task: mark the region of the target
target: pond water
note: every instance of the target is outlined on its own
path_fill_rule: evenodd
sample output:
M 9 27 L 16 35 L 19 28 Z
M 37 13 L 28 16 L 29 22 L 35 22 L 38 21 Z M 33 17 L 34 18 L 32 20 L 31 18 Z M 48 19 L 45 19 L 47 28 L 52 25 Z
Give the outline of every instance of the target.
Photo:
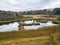
M 28 30 L 37 29 L 48 26 L 52 26 L 57 24 L 53 24 L 52 21 L 49 21 L 45 23 L 40 23 L 40 25 L 36 25 L 28 26 L 24 26 L 24 29 Z
M 5 32 L 14 31 L 18 31 L 19 27 L 17 26 L 19 26 L 18 22 L 16 22 L 12 23 L 3 25 L 0 26 L 0 32 Z
M 25 24 L 31 24 L 35 21 L 33 20 L 29 20 L 31 21 L 27 20 L 29 21 L 24 21 Z
M 18 25 L 19 27 L 19 23 L 17 22 L 13 22 L 15 23 L 3 24 L 5 25 L 0 25 L 0 32 L 5 32 L 16 31 L 20 31 L 17 29 L 19 29 Z M 55 25 L 57 24 L 53 24 L 52 21 L 49 21 L 45 23 L 40 23 L 40 25 L 36 25 L 28 26 L 24 26 L 24 29 L 27 30 L 37 29 L 43 27 Z M 25 21 L 26 24 L 32 24 L 33 23 L 33 19 L 32 21 Z M 36 21 L 35 20 L 35 22 L 36 22 Z

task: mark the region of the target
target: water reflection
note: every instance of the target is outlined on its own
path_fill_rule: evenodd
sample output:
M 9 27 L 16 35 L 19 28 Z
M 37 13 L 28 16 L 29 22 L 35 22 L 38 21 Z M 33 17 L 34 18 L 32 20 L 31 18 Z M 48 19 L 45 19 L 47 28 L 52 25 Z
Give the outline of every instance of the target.
M 14 31 L 18 31 L 19 27 L 17 26 L 19 26 L 18 22 L 16 22 L 12 23 L 3 25 L 0 26 L 0 32 L 5 32 Z
M 24 29 L 28 30 L 37 29 L 42 28 L 40 27 L 52 26 L 57 24 L 53 24 L 52 21 L 49 21 L 45 23 L 40 23 L 40 25 L 36 25 L 28 26 L 24 26 Z
M 18 22 L 15 22 L 13 23 L 2 25 L 0 27 L 0 32 L 5 32 L 14 31 L 18 31 L 19 27 L 18 28 L 19 24 Z M 40 25 L 36 25 L 28 26 L 23 26 L 25 30 L 30 30 L 37 29 L 43 27 L 55 25 L 57 24 L 53 24 L 52 21 L 49 21 L 45 23 L 40 23 Z M 25 21 L 26 24 L 32 24 L 33 23 L 33 19 L 32 21 Z M 35 20 L 34 23 L 37 23 Z
M 26 24 L 31 24 L 35 21 L 33 20 L 29 20 L 24 22 Z

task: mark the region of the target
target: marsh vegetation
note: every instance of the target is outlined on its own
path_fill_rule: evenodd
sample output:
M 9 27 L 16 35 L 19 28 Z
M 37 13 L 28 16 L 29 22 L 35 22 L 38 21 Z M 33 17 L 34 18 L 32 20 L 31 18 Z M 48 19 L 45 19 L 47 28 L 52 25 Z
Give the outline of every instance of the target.
M 19 29 L 19 31 L 12 31 L 10 32 L 10 31 L 9 32 L 0 32 L 0 45 L 60 45 L 60 40 L 59 39 L 60 39 L 60 20 L 58 19 L 59 16 L 57 16 L 55 15 L 54 17 L 48 17 L 48 16 L 40 16 L 40 17 L 36 15 L 35 15 L 35 18 L 27 18 L 24 15 L 25 19 L 22 19 L 24 23 L 24 20 L 27 20 L 27 19 L 38 19 L 38 18 L 36 18 L 36 17 L 39 17 L 39 20 L 36 20 L 37 22 L 42 23 L 43 22 L 43 26 L 45 26 L 45 27 L 42 27 L 35 30 L 36 29 L 28 30 L 27 31 L 23 29 L 21 29 L 21 30 Z M 0 21 L 1 23 L 5 25 L 4 23 L 10 22 L 9 23 L 13 21 L 13 22 L 19 22 L 20 23 L 21 19 L 11 20 L 10 21 Z M 52 23 L 48 23 L 48 24 L 46 24 L 46 22 L 47 20 L 52 20 L 53 22 L 54 23 L 58 25 L 53 25 L 53 26 L 45 26 L 45 25 L 49 25 L 50 24 L 51 25 Z M 11 28 L 12 27 L 15 30 L 16 29 L 16 27 L 19 24 L 11 23 L 11 24 L 9 24 L 10 26 L 9 26 Z M 34 17 L 34 16 L 31 15 L 32 17 Z M 29 24 L 26 25 L 29 26 Z M 33 24 L 34 26 L 37 26 Z M 7 28 L 8 26 L 5 26 Z M 11 24 L 13 24 L 13 26 Z M 0 29 L 1 30 L 1 28 Z M 3 22 L 3 23 L 2 23 Z M 35 22 L 36 23 L 36 22 Z M 22 23 L 23 24 L 23 23 Z M 24 24 L 25 25 L 25 24 Z M 3 28 L 3 27 L 2 27 Z M 30 28 L 31 28 L 31 27 Z M 36 28 L 36 27 L 35 27 Z M 5 29 L 6 30 L 6 29 Z M 10 29 L 9 30 L 10 30 Z

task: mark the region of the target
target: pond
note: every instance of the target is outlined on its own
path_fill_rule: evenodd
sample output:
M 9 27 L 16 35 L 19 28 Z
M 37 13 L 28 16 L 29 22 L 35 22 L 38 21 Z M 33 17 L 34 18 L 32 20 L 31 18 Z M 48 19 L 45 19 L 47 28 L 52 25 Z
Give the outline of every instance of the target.
M 14 23 L 5 24 L 0 26 L 0 32 L 5 32 L 14 31 L 18 31 L 19 27 L 17 26 L 19 26 L 18 22 L 14 22 Z
M 45 23 L 40 23 L 40 25 L 36 25 L 28 26 L 24 26 L 24 29 L 28 30 L 37 29 L 48 26 L 52 26 L 57 24 L 53 24 L 52 21 L 48 21 Z
M 0 32 L 6 32 L 15 31 L 19 31 L 19 22 L 13 22 L 15 23 L 3 24 L 5 25 L 0 25 Z M 57 24 L 53 24 L 52 21 L 49 21 L 45 23 L 40 23 L 40 25 L 36 25 L 28 26 L 24 26 L 24 29 L 27 30 L 40 29 L 38 28 L 49 26 L 55 25 Z M 25 21 L 26 24 L 32 24 L 33 23 L 33 19 L 32 21 Z M 37 23 L 36 20 L 35 22 Z

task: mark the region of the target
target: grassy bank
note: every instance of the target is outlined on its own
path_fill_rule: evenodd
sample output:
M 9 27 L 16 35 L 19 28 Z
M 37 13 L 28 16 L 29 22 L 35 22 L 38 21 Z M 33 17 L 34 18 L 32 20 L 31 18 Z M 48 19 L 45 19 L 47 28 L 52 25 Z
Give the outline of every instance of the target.
M 15 31 L 11 32 L 1 32 L 0 35 L 0 45 L 14 45 L 12 44 L 17 45 L 21 45 L 19 44 L 24 45 L 54 45 L 52 44 L 56 45 L 60 45 L 59 41 L 60 43 L 60 36 L 59 38 L 60 34 L 60 25 L 58 26 L 46 27 L 35 30 L 25 31 L 19 31 L 15 32 L 17 31 L 13 32 Z
M 5 24 L 15 22 L 19 22 L 23 21 L 24 23 L 24 20 L 36 20 L 38 22 L 48 22 L 46 21 L 51 20 L 55 22 L 55 20 L 56 22 L 59 16 L 60 18 L 60 16 L 54 15 L 50 16 L 48 15 L 44 15 L 38 14 L 40 15 L 23 15 L 21 16 L 23 17 L 12 20 L 0 20 L 0 25 L 3 24 Z M 19 15 L 19 17 L 20 17 L 20 16 Z

